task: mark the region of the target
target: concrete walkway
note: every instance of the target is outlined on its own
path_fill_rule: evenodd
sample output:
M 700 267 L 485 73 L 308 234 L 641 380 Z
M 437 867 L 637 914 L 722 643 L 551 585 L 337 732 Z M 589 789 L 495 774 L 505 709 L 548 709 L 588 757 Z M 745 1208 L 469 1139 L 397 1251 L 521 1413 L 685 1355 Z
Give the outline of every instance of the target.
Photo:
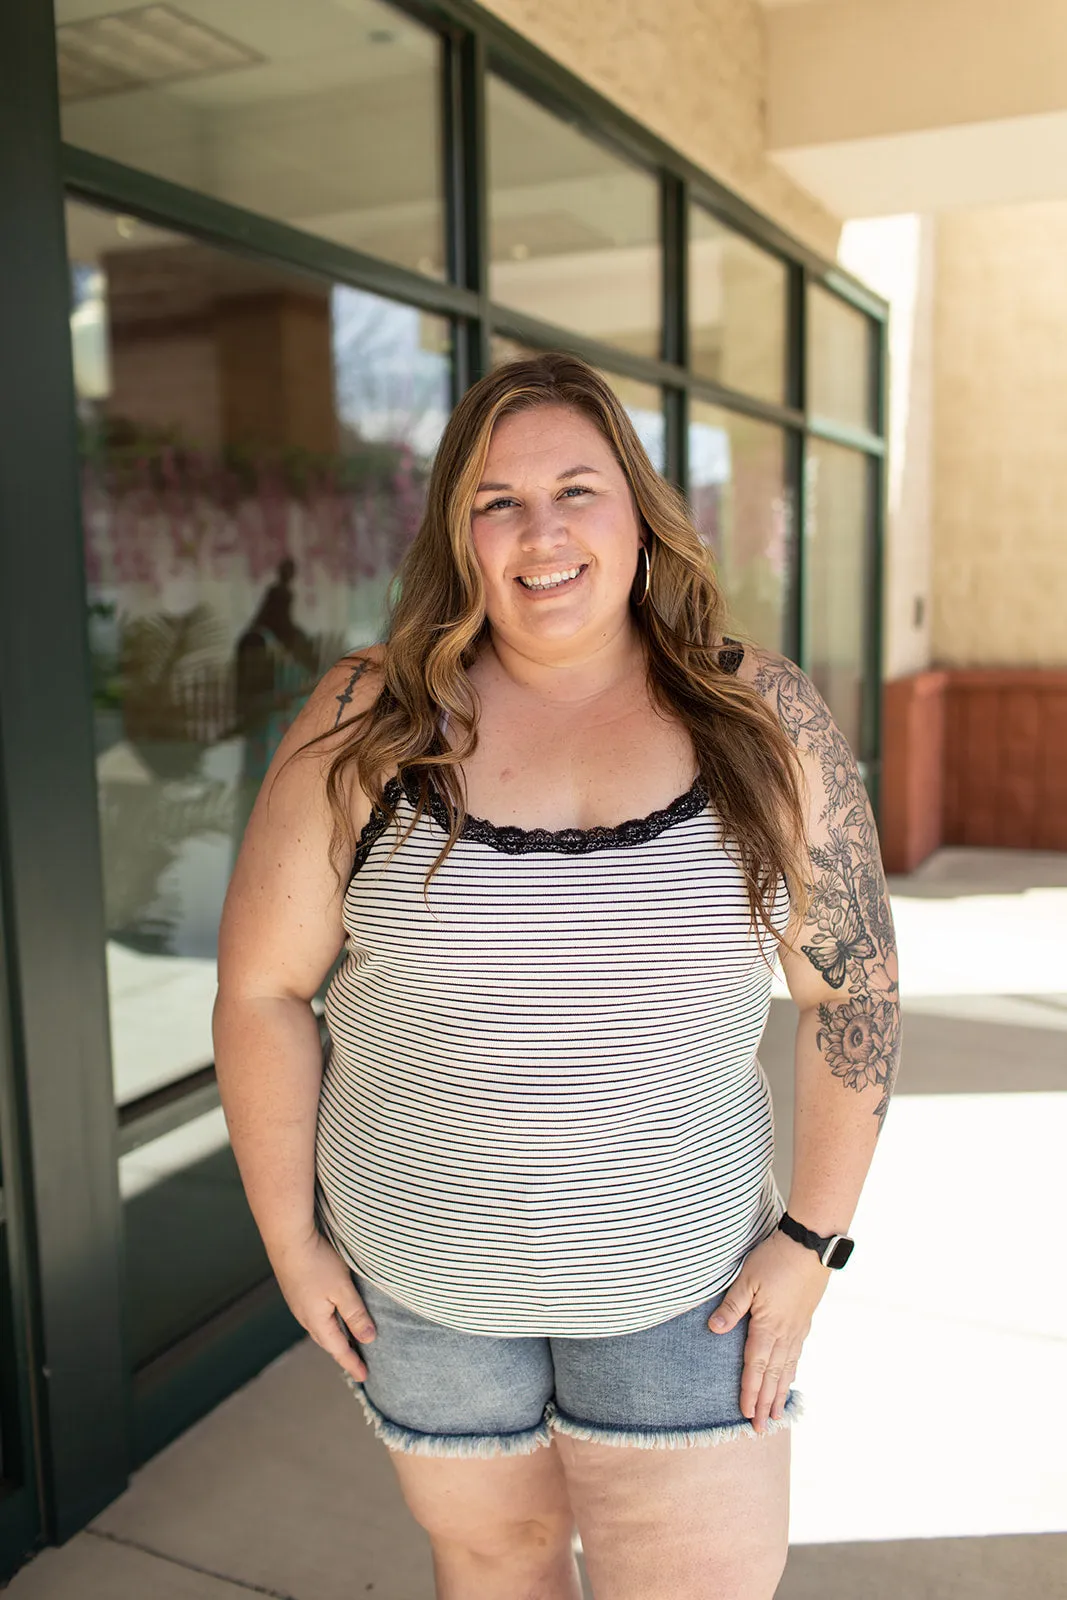
M 778 1600 L 998 1600 L 1008 1595 L 1067 1596 L 1067 1481 L 1063 1371 L 1067 1344 L 1067 1288 L 1059 1223 L 1067 1118 L 1067 857 L 944 850 L 916 875 L 892 884 L 901 948 L 907 1036 L 902 1080 L 855 1223 L 857 1255 L 826 1295 L 807 1345 L 799 1379 L 809 1408 L 794 1436 L 792 1551 Z M 388 1461 L 326 1358 L 306 1343 L 290 1352 L 139 1472 L 127 1493 L 64 1548 L 44 1552 L 10 1584 L 11 1600 L 233 1600 L 250 1593 L 294 1600 L 432 1600 L 428 1546 L 402 1505 Z M 792 1003 L 777 998 L 761 1053 L 775 1092 L 783 1185 L 788 1183 Z

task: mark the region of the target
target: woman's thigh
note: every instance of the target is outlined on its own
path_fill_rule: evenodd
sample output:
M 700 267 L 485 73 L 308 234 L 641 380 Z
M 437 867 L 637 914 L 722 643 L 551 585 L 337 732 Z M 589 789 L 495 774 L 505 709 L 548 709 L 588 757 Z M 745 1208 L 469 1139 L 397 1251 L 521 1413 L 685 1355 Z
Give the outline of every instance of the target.
M 551 1339 L 556 1392 L 549 1413 L 597 1600 L 767 1600 L 775 1591 L 785 1560 L 788 1527 L 789 1429 L 781 1423 L 759 1436 L 740 1412 L 740 1389 L 748 1318 L 726 1336 L 712 1334 L 707 1321 L 722 1298 L 721 1294 L 667 1321 L 628 1335 L 594 1339 Z M 789 1422 L 800 1406 L 793 1393 L 786 1407 Z
M 364 1384 L 352 1385 L 371 1424 L 388 1447 L 409 1510 L 438 1546 L 452 1544 L 490 1558 L 533 1549 L 569 1548 L 573 1520 L 560 1461 L 547 1425 L 546 1412 L 554 1384 L 549 1340 L 471 1335 L 430 1322 L 397 1302 L 360 1275 L 354 1275 L 357 1288 L 376 1325 L 377 1338 L 359 1348 L 368 1370 Z
M 597 1600 L 771 1600 L 780 1579 L 787 1554 L 789 1491 L 789 1432 L 782 1431 L 762 1437 L 743 1437 L 713 1445 L 653 1449 L 600 1443 L 562 1434 L 555 1441 L 565 1477 L 568 1498 L 582 1541 L 587 1570 Z

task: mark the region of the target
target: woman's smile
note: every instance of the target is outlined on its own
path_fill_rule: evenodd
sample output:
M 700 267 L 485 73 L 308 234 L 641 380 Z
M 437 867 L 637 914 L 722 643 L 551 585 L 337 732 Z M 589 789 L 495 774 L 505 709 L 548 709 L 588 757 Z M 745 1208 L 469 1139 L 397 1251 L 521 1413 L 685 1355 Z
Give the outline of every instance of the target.
M 543 599 L 550 595 L 574 590 L 581 582 L 588 567 L 588 562 L 567 566 L 558 566 L 551 571 L 538 574 L 520 574 L 515 581 L 523 593 L 534 599 Z

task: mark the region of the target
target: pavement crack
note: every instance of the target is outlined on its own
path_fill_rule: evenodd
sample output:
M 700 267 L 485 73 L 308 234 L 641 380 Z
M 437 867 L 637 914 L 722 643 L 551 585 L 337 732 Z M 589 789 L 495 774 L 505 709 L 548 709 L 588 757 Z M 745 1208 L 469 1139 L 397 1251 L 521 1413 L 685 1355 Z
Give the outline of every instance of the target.
M 201 1575 L 207 1576 L 241 1591 L 267 1597 L 271 1600 L 297 1600 L 296 1596 L 284 1591 L 237 1578 L 155 1548 L 138 1540 L 90 1526 L 83 1530 L 91 1536 L 120 1546 L 124 1546 Z

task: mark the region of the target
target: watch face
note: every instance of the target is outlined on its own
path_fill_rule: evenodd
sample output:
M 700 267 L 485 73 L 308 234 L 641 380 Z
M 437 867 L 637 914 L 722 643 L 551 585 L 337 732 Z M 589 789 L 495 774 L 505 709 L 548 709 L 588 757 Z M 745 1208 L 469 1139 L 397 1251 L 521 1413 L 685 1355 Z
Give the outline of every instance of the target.
M 842 1236 L 835 1244 L 826 1263 L 829 1268 L 840 1269 L 847 1263 L 854 1249 L 854 1240 Z

